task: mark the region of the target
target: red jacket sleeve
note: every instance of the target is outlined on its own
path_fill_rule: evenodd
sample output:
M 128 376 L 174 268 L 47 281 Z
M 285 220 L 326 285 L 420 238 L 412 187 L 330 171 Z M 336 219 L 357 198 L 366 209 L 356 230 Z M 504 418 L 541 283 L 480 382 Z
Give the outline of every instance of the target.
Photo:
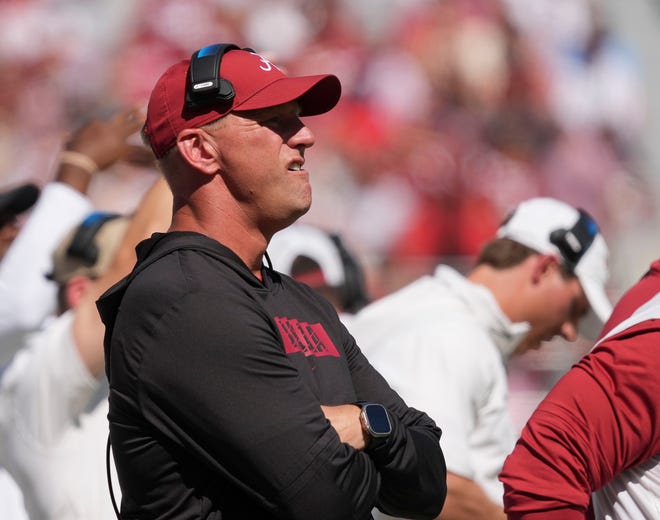
M 591 518 L 589 508 L 591 493 L 606 484 L 618 473 L 643 461 L 660 450 L 660 379 L 657 375 L 660 368 L 660 325 L 656 319 L 637 325 L 605 341 L 574 366 L 556 385 L 529 419 L 514 450 L 506 460 L 500 477 L 505 487 L 504 499 L 505 509 L 510 519 L 559 519 L 566 520 Z

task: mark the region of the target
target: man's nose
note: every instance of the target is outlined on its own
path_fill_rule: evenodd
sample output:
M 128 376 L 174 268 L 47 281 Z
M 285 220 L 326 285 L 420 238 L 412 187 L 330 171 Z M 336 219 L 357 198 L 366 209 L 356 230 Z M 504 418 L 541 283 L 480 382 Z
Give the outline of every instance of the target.
M 301 121 L 301 125 L 295 132 L 289 140 L 289 145 L 293 147 L 304 146 L 304 148 L 308 148 L 314 145 L 315 141 L 315 136 L 311 129 L 305 125 Z
M 578 336 L 577 328 L 577 324 L 572 321 L 566 321 L 562 326 L 560 331 L 560 335 L 566 340 L 570 342 L 576 341 Z

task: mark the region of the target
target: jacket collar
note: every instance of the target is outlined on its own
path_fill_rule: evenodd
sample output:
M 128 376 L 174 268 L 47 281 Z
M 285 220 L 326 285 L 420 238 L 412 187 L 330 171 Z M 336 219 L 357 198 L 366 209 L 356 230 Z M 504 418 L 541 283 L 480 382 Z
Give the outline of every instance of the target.
M 440 265 L 435 269 L 434 278 L 445 286 L 446 290 L 454 294 L 469 310 L 475 317 L 488 331 L 489 335 L 499 350 L 505 363 L 531 327 L 527 322 L 513 322 L 507 317 L 499 306 L 492 292 L 483 286 L 472 282 L 453 268 L 446 265 Z

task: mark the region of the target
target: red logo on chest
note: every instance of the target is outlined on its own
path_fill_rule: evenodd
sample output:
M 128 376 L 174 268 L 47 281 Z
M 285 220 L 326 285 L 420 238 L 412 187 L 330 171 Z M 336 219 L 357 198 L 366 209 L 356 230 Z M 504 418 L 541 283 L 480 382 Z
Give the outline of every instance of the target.
M 340 357 L 339 353 L 328 335 L 320 323 L 312 324 L 299 321 L 295 319 L 281 318 L 275 318 L 275 321 L 280 331 L 283 341 L 286 354 L 301 352 L 306 356 L 313 356 L 318 357 L 327 356 Z

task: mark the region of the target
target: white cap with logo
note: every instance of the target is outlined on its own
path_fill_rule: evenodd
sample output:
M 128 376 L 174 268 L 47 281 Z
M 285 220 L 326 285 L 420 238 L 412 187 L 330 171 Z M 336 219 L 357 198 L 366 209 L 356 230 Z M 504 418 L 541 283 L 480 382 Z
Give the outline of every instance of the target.
M 581 335 L 588 339 L 595 339 L 612 311 L 612 305 L 606 293 L 606 285 L 608 278 L 608 248 L 595 222 L 588 213 L 553 198 L 534 198 L 520 203 L 505 220 L 497 232 L 497 238 L 507 238 L 526 246 L 540 253 L 556 255 L 567 269 L 576 275 L 590 304 L 590 313 L 579 322 L 578 328 Z

